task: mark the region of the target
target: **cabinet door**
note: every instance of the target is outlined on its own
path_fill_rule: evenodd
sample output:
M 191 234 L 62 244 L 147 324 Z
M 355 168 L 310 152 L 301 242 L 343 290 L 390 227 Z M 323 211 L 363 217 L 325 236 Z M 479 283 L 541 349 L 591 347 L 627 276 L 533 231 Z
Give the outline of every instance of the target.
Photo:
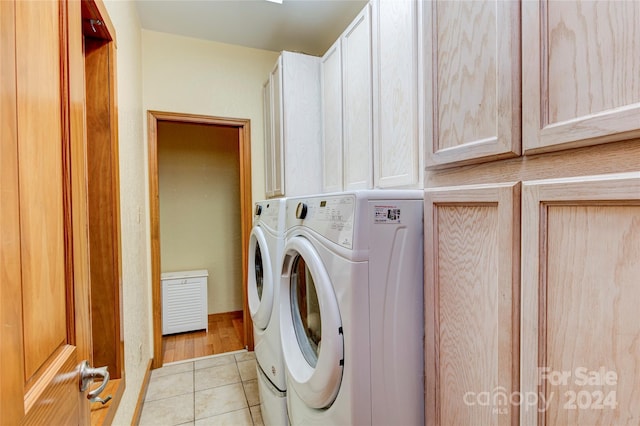
M 321 155 L 322 150 L 321 133 L 320 76 L 320 58 L 306 54 L 283 51 L 281 55 L 282 91 L 282 115 L 284 182 L 285 195 L 289 197 L 321 193 Z
M 342 142 L 342 74 L 340 40 L 338 40 L 327 52 L 323 57 L 321 63 L 321 74 L 322 124 L 323 128 L 322 141 L 322 192 L 342 191 L 343 167 Z
M 274 193 L 273 188 L 273 146 L 274 142 L 273 137 L 273 119 L 271 85 L 270 79 L 269 78 L 263 86 L 264 118 L 264 153 L 265 161 L 264 165 L 265 169 L 265 193 L 266 197 L 272 197 Z
M 381 188 L 415 186 L 420 183 L 421 160 L 421 145 L 418 135 L 418 47 L 417 0 L 378 0 L 372 3 L 373 21 L 373 78 L 374 168 L 374 185 Z
M 282 55 L 275 66 L 270 76 L 271 92 L 272 99 L 271 103 L 272 127 L 272 159 L 271 157 L 272 192 L 271 197 L 283 196 L 285 192 L 284 183 L 284 152 L 283 147 L 284 143 L 283 138 L 282 81 Z
M 640 294 L 640 173 L 635 173 L 528 182 L 523 183 L 522 254 L 522 302 L 521 391 L 524 396 L 532 395 L 531 402 L 521 406 L 521 425 L 535 425 L 640 424 L 638 393 L 640 386 L 640 323 L 637 319 Z
M 640 21 L 640 1 L 626 1 L 596 2 L 592 1 L 524 1 L 522 5 L 522 42 L 527 54 L 523 56 L 523 144 L 525 153 L 562 149 L 633 138 L 640 135 L 640 32 L 638 28 Z
M 515 1 L 467 1 L 425 2 L 423 6 L 423 46 L 424 108 L 426 165 L 432 168 L 452 164 L 481 162 L 520 155 L 520 30 L 519 19 L 520 3 Z
M 518 387 L 519 231 L 520 203 L 520 185 L 516 183 L 426 189 L 425 194 L 425 412 L 427 425 L 473 424 L 510 425 L 518 419 L 517 406 L 487 404 L 487 394 L 494 401 L 509 397 Z
M 342 38 L 343 83 L 344 131 L 343 135 L 344 155 L 344 190 L 367 189 L 372 187 L 372 74 L 370 7 L 368 3 L 363 10 L 346 30 Z

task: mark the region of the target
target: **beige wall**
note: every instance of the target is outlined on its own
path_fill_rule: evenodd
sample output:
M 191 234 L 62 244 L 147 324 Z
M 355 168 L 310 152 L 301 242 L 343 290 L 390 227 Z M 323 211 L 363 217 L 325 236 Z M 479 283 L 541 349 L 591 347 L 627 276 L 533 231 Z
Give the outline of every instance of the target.
M 114 420 L 113 425 L 129 425 L 131 421 L 148 363 L 152 356 L 152 338 L 150 268 L 150 241 L 148 231 L 148 201 L 146 177 L 146 152 L 143 137 L 141 35 L 138 17 L 134 2 L 105 1 L 106 8 L 115 27 L 117 43 L 117 92 L 119 137 L 122 268 L 122 284 L 123 332 L 125 347 L 125 370 L 126 388 Z
M 160 209 L 161 265 L 162 272 L 201 269 L 208 269 L 208 314 L 242 310 L 242 282 L 240 204 L 240 197 L 238 129 L 228 127 L 178 123 L 160 122 L 158 126 L 158 150 Z
M 275 63 L 280 53 L 196 39 L 146 30 L 142 30 L 143 92 L 143 106 L 145 110 L 151 110 L 197 114 L 223 117 L 251 119 L 252 201 L 264 200 L 264 136 L 262 87 Z

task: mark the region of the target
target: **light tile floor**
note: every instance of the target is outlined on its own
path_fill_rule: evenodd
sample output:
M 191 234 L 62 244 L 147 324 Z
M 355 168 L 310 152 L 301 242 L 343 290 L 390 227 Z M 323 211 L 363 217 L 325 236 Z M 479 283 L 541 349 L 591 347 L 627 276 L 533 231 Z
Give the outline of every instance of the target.
M 263 426 L 257 382 L 255 353 L 243 351 L 235 353 L 220 355 L 167 365 L 152 371 L 139 425 L 143 426 L 150 425 L 186 425 L 201 426 L 210 425 Z

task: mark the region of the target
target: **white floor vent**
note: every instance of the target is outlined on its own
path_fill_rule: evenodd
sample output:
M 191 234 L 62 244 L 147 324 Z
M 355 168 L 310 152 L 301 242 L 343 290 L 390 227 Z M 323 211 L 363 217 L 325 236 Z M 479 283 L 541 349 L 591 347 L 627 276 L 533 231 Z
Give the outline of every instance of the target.
M 162 311 L 163 335 L 204 329 L 208 328 L 207 289 L 208 270 L 193 270 L 185 271 L 162 273 L 161 277 L 162 287 Z

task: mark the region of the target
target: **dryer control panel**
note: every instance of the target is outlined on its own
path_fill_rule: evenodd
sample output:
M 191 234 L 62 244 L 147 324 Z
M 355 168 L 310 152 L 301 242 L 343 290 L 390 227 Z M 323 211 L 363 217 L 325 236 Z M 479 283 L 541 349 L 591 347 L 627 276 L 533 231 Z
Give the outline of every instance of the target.
M 354 221 L 355 203 L 355 196 L 351 195 L 342 195 L 344 196 L 318 197 L 304 199 L 290 200 L 293 202 L 287 204 L 287 228 L 297 225 L 301 225 L 312 229 L 337 244 L 349 249 L 353 248 Z
M 254 213 L 254 225 L 258 223 L 262 224 L 274 231 L 277 229 L 280 218 L 280 212 L 281 204 L 279 200 L 273 200 L 271 201 L 264 201 L 256 203 Z

